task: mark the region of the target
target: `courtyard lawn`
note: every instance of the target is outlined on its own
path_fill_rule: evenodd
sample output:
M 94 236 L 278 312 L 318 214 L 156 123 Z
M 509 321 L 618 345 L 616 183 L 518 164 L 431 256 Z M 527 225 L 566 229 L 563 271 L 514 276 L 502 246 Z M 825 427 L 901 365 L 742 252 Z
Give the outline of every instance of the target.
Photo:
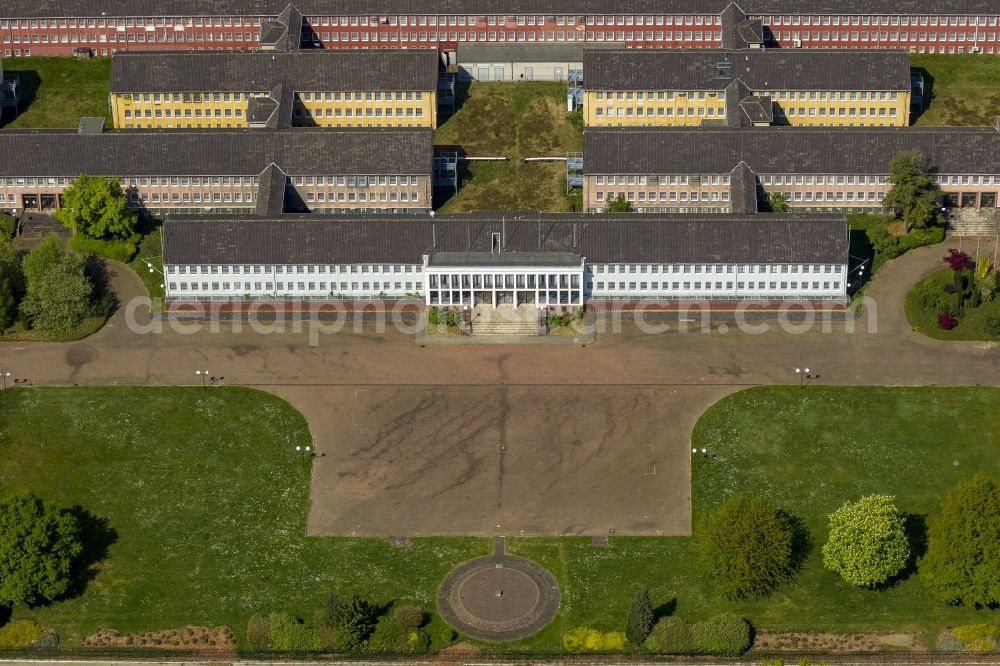
M 924 71 L 925 81 L 929 78 L 931 98 L 914 125 L 993 125 L 1000 105 L 1000 55 L 972 54 L 911 54 L 910 59 L 911 68 Z
M 81 594 L 47 607 L 14 609 L 14 618 L 29 617 L 56 628 L 70 647 L 102 626 L 135 632 L 187 625 L 231 625 L 242 641 L 247 619 L 255 612 L 285 610 L 310 619 L 332 587 L 355 589 L 379 602 L 408 598 L 433 609 L 435 588 L 449 568 L 463 560 L 492 552 L 490 540 L 473 538 L 414 538 L 407 549 L 394 549 L 385 539 L 309 538 L 304 535 L 308 498 L 308 466 L 293 450 L 310 442 L 306 422 L 286 402 L 253 389 L 195 388 L 19 388 L 0 395 L 0 489 L 28 488 L 68 506 L 79 504 L 117 532 L 106 558 Z M 872 492 L 895 494 L 901 510 L 922 516 L 934 511 L 954 482 L 975 472 L 999 475 L 1000 390 L 981 388 L 833 388 L 764 387 L 738 393 L 713 406 L 696 425 L 692 445 L 708 448 L 709 458 L 696 460 L 693 491 L 695 523 L 735 491 L 759 492 L 804 522 L 814 540 L 811 552 L 796 579 L 765 600 L 746 603 L 720 602 L 698 569 L 696 548 L 690 538 L 611 538 L 610 548 L 593 548 L 588 537 L 509 539 L 507 551 L 533 558 L 557 575 L 563 602 L 555 622 L 538 634 L 501 650 L 532 652 L 559 651 L 563 632 L 578 626 L 620 630 L 636 585 L 648 584 L 655 606 L 675 607 L 678 616 L 695 621 L 728 609 L 742 613 L 759 628 L 842 632 L 875 631 L 912 633 L 927 646 L 945 625 L 999 621 L 998 612 L 949 607 L 932 600 L 914 576 L 881 593 L 855 589 L 822 568 L 820 550 L 826 535 L 826 515 L 847 500 Z
M 566 112 L 566 85 L 562 83 L 521 82 L 517 83 L 473 83 L 458 90 L 459 108 L 435 131 L 435 144 L 439 146 L 456 146 L 465 154 L 471 156 L 503 156 L 509 159 L 505 162 L 471 162 L 461 172 L 462 180 L 459 192 L 440 207 L 440 212 L 464 212 L 474 210 L 538 210 L 556 212 L 573 210 L 574 200 L 567 196 L 565 186 L 565 164 L 560 162 L 523 163 L 523 157 L 564 157 L 569 153 L 581 153 L 584 148 L 581 115 Z
M 106 127 L 112 127 L 109 105 L 111 58 L 80 60 L 70 57 L 31 57 L 27 58 L 7 58 L 4 62 L 4 73 L 20 75 L 21 89 L 21 112 L 12 121 L 10 111 L 5 112 L 0 127 L 12 128 L 76 128 L 82 116 L 105 117 Z
M 405 597 L 431 608 L 437 583 L 453 565 L 490 547 L 485 541 L 473 539 L 416 540 L 408 549 L 395 549 L 382 539 L 312 539 L 305 537 L 309 465 L 294 449 L 311 443 L 307 425 L 293 407 L 269 394 L 242 388 L 57 388 L 17 389 L 0 394 L 0 488 L 5 492 L 25 487 L 66 506 L 80 505 L 117 533 L 96 576 L 79 596 L 41 608 L 14 608 L 14 617 L 32 618 L 56 628 L 64 644 L 71 646 L 103 626 L 130 632 L 195 625 L 230 625 L 242 640 L 248 618 L 254 613 L 286 610 L 308 618 L 323 605 L 330 588 L 356 589 L 380 602 Z

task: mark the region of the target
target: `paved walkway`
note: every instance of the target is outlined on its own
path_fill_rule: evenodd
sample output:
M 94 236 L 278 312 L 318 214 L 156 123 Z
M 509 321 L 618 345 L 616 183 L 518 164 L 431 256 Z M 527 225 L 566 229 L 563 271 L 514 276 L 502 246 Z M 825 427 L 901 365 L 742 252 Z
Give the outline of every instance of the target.
M 144 291 L 139 279 L 122 266 L 112 281 L 123 305 L 101 332 L 81 342 L 60 344 L 12 343 L 0 347 L 0 369 L 39 384 L 111 385 L 116 384 L 195 385 L 197 369 L 225 377 L 225 383 L 257 386 L 288 398 L 309 420 L 319 454 L 327 453 L 340 427 L 330 408 L 338 389 L 372 387 L 495 386 L 637 386 L 656 387 L 661 398 L 655 408 L 671 414 L 676 426 L 664 433 L 665 447 L 687 448 L 692 424 L 709 405 L 731 392 L 753 385 L 796 383 L 795 367 L 809 367 L 819 383 L 839 385 L 1000 385 L 1000 344 L 937 341 L 912 332 L 901 307 L 906 292 L 919 278 L 935 269 L 949 246 L 975 251 L 976 239 L 963 238 L 914 251 L 888 264 L 870 286 L 868 297 L 874 304 L 850 332 L 845 322 L 834 322 L 799 333 L 780 330 L 773 321 L 768 332 L 756 333 L 735 330 L 733 325 L 714 323 L 707 332 L 679 332 L 675 323 L 659 334 L 644 333 L 627 324 L 620 333 L 599 335 L 596 343 L 588 346 L 417 346 L 411 336 L 394 330 L 374 334 L 371 322 L 356 334 L 351 323 L 337 334 L 319 336 L 317 346 L 310 346 L 309 330 L 256 333 L 244 322 L 242 332 L 234 332 L 230 323 L 222 322 L 218 332 L 165 330 L 155 334 L 137 334 L 127 326 L 128 300 Z M 310 515 L 310 531 L 325 523 L 321 499 L 329 484 L 328 456 L 318 458 L 314 471 L 314 508 Z M 992 253 L 992 245 L 982 245 L 981 252 Z M 138 323 L 150 325 L 148 315 Z

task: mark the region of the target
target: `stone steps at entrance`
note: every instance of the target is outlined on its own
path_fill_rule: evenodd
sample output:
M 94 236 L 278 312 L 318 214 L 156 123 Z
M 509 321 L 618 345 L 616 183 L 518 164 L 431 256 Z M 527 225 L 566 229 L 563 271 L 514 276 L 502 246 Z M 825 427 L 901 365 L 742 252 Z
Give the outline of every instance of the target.
M 508 305 L 501 305 L 496 308 L 488 305 L 479 305 L 474 310 L 472 320 L 472 335 L 509 336 L 540 336 L 539 311 L 532 306 L 523 306 L 518 308 Z

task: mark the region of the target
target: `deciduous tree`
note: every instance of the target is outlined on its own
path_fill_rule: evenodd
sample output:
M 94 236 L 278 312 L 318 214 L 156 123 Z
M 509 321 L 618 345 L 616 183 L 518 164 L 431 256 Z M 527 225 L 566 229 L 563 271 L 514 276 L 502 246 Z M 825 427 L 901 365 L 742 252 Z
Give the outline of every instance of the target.
M 1000 484 L 994 479 L 979 475 L 959 482 L 942 502 L 940 512 L 928 520 L 928 549 L 918 566 L 920 578 L 930 593 L 943 602 L 976 607 L 992 606 L 1000 603 Z
M 27 288 L 25 296 L 20 305 L 21 312 L 27 317 L 31 327 L 50 334 L 60 334 L 70 332 L 82 323 L 92 310 L 93 285 L 86 275 L 82 259 L 76 254 L 68 251 L 55 236 L 50 236 L 24 258 L 23 265 Z
M 902 219 L 906 231 L 933 226 L 939 222 L 939 209 L 935 200 L 942 192 L 931 174 L 932 166 L 928 158 L 920 150 L 898 152 L 890 161 L 888 179 L 892 187 L 886 195 L 882 205 L 888 210 L 893 210 Z
M 776 192 L 767 193 L 767 201 L 770 212 L 777 213 L 786 213 L 790 211 L 788 201 L 784 194 Z
M 62 207 L 55 211 L 54 216 L 66 226 L 78 233 L 98 239 L 118 238 L 123 239 L 131 237 L 135 232 L 137 213 L 130 207 L 118 180 L 81 174 L 64 191 L 62 197 Z
M 830 535 L 822 550 L 824 565 L 829 569 L 841 575 L 844 580 L 854 585 L 872 587 L 883 584 L 902 570 L 909 559 L 910 551 L 903 517 L 894 504 L 894 497 L 881 495 L 868 495 L 854 502 L 847 502 L 829 516 Z
M 29 492 L 20 492 L 0 499 L 0 605 L 34 604 L 55 599 L 66 592 L 71 581 L 70 574 L 75 559 L 82 551 L 77 520 L 54 504 L 46 502 Z
M 793 566 L 793 530 L 788 520 L 764 499 L 758 496 L 738 494 L 722 503 L 701 525 L 698 534 L 702 562 L 720 594 L 729 599 L 745 599 L 766 596 L 776 587 L 790 578 Z

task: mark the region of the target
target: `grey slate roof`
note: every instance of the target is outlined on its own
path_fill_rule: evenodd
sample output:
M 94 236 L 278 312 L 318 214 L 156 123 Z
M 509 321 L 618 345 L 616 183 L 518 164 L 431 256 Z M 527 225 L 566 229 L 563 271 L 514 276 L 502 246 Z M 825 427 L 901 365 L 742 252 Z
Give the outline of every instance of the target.
M 754 90 L 852 90 L 909 91 L 911 86 L 908 53 L 898 49 L 748 49 L 734 50 L 712 49 L 628 49 L 609 51 L 588 49 L 584 55 L 585 86 L 591 90 L 722 90 L 734 79 L 738 79 Z M 720 70 L 727 70 L 726 76 L 720 76 Z
M 847 263 L 848 233 L 845 217 L 837 215 L 797 214 L 737 216 L 729 215 L 658 215 L 636 214 L 600 215 L 483 212 L 463 215 L 422 216 L 402 215 L 285 216 L 267 219 L 182 217 L 170 217 L 163 226 L 164 264 L 392 263 L 419 264 L 423 255 L 444 252 L 490 252 L 491 233 L 504 233 L 504 253 L 566 252 L 586 257 L 589 263 Z
M 112 57 L 112 93 L 138 92 L 261 91 L 270 89 L 282 81 L 294 91 L 331 91 L 344 90 L 367 91 L 428 91 L 436 89 L 439 61 L 436 49 L 309 49 L 288 52 L 263 51 L 121 52 Z
M 615 129 L 588 129 L 585 133 L 585 174 L 614 174 L 727 173 L 743 160 L 757 173 L 835 173 L 886 174 L 890 157 L 903 150 L 921 150 L 942 174 L 1000 174 L 1000 133 L 992 128 L 964 127 L 916 128 L 817 128 L 769 127 L 740 129 L 712 128 Z
M 534 62 L 583 62 L 584 49 L 616 49 L 625 47 L 620 43 L 599 43 L 587 44 L 583 42 L 561 43 L 498 43 L 458 42 L 457 58 L 459 64 L 473 63 Z
M 84 173 L 109 176 L 199 175 L 258 175 L 272 162 L 291 175 L 369 175 L 386 174 L 431 176 L 433 155 L 431 129 L 313 129 L 297 128 L 293 130 L 112 130 L 99 135 L 82 135 L 74 131 L 42 130 L 5 130 L 0 133 L 0 176 L 67 177 Z
M 304 15 L 359 14 L 519 14 L 667 14 L 671 13 L 718 14 L 729 4 L 729 0 L 340 0 L 335 5 L 328 0 L 298 0 L 293 3 Z M 275 17 L 288 5 L 288 0 L 6 0 L 0 10 L 0 16 L 8 17 L 189 16 L 258 15 Z M 738 0 L 737 4 L 749 15 L 804 13 L 809 14 L 998 14 L 996 0 Z
M 751 123 L 764 123 L 769 124 L 773 122 L 774 116 L 773 103 L 770 96 L 750 96 L 740 101 L 741 112 L 745 113 Z

